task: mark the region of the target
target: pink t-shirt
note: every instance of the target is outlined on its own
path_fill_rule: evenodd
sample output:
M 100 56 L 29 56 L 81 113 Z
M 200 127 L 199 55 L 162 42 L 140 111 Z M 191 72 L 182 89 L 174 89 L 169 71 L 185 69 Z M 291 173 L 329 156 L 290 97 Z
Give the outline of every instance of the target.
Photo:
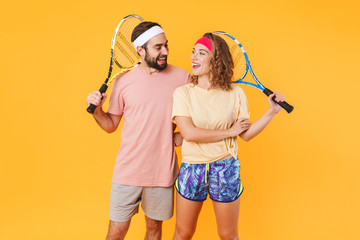
M 174 148 L 173 135 L 173 123 L 171 122 L 172 104 L 172 96 L 175 89 L 180 86 L 187 84 L 190 76 L 187 71 L 168 64 L 166 69 L 155 74 L 149 74 L 136 67 L 132 70 L 124 74 L 115 81 L 112 90 L 110 98 L 108 112 L 112 114 L 123 116 L 123 126 L 121 134 L 121 145 L 116 160 L 112 181 L 113 183 L 136 186 L 156 186 L 167 187 L 172 185 L 178 172 L 177 160 Z

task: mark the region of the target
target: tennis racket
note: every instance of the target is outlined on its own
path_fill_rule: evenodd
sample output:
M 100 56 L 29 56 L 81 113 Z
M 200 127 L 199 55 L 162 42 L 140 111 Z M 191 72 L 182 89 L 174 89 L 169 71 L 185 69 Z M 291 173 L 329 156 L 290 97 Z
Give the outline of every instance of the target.
M 140 63 L 140 57 L 134 47 L 131 41 L 131 36 L 134 28 L 139 24 L 144 21 L 140 16 L 134 15 L 129 15 L 122 19 L 118 25 L 113 35 L 111 46 L 111 53 L 110 66 L 109 70 L 108 75 L 104 83 L 100 89 L 100 93 L 105 93 L 109 85 L 115 78 L 121 74 L 130 70 Z M 95 105 L 91 104 L 87 109 L 89 113 L 93 114 L 96 107 Z M 112 77 L 112 72 L 116 73 Z
M 229 34 L 225 32 L 218 31 L 213 33 L 225 40 L 228 45 L 233 58 L 234 64 L 234 79 L 236 79 L 235 83 L 246 84 L 255 87 L 260 90 L 268 96 L 274 93 L 271 90 L 267 88 L 259 81 L 254 72 L 252 68 L 247 54 L 245 50 L 238 40 Z M 283 108 L 289 113 L 293 111 L 294 107 L 286 102 L 279 102 L 275 101 L 275 96 L 271 99 Z M 244 79 L 247 74 L 249 70 L 251 74 L 256 83 L 251 82 L 244 80 Z

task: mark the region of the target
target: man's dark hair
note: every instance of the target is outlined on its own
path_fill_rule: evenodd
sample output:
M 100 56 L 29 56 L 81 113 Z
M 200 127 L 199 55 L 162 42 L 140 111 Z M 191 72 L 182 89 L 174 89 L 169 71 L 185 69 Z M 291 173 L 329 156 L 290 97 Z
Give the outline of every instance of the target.
M 161 27 L 158 23 L 152 22 L 143 22 L 141 23 L 135 27 L 132 33 L 131 40 L 133 42 L 143 33 L 151 28 L 155 26 L 157 26 Z M 146 43 L 141 47 L 146 48 L 147 43 Z

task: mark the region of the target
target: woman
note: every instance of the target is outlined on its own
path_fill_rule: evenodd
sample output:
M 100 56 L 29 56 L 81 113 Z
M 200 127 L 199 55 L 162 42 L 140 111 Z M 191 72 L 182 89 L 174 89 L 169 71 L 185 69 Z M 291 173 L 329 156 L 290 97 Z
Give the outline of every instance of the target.
M 219 37 L 210 33 L 207 33 L 195 43 L 191 57 L 193 75 L 190 83 L 176 89 L 174 93 L 172 119 L 177 125 L 184 140 L 182 148 L 182 162 L 179 175 L 175 184 L 177 190 L 176 221 L 176 226 L 173 239 L 191 239 L 195 232 L 197 221 L 202 205 L 208 194 L 212 200 L 217 222 L 218 233 L 221 239 L 238 239 L 238 220 L 240 204 L 240 196 L 243 190 L 240 178 L 240 164 L 237 158 L 237 136 L 239 135 L 243 140 L 248 141 L 260 133 L 281 109 L 281 108 L 270 99 L 275 96 L 277 101 L 284 101 L 283 97 L 276 94 L 269 95 L 269 102 L 270 108 L 255 123 L 250 123 L 246 97 L 240 86 L 232 84 L 233 66 L 233 61 L 226 42 Z

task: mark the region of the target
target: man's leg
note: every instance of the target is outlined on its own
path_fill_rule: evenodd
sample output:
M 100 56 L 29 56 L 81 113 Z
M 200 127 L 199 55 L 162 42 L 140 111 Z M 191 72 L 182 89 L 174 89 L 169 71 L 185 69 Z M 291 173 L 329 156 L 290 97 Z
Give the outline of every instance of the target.
M 106 239 L 107 240 L 123 240 L 129 228 L 130 224 L 130 220 L 126 222 L 118 222 L 112 221 L 110 220 L 108 232 Z
M 141 201 L 142 187 L 122 185 L 113 183 L 111 191 L 110 208 L 110 221 L 109 228 L 106 240 L 114 239 L 119 240 L 124 238 L 128 230 L 132 216 L 138 212 L 138 207 Z
M 145 215 L 146 225 L 146 231 L 145 240 L 159 240 L 161 239 L 162 231 L 162 221 L 152 219 L 146 216 Z
M 174 189 L 172 185 L 171 187 L 144 187 L 142 195 L 142 209 L 144 210 L 146 223 L 146 233 L 145 240 L 157 240 L 161 239 L 162 229 L 162 221 L 167 220 L 171 218 L 173 214 Z

